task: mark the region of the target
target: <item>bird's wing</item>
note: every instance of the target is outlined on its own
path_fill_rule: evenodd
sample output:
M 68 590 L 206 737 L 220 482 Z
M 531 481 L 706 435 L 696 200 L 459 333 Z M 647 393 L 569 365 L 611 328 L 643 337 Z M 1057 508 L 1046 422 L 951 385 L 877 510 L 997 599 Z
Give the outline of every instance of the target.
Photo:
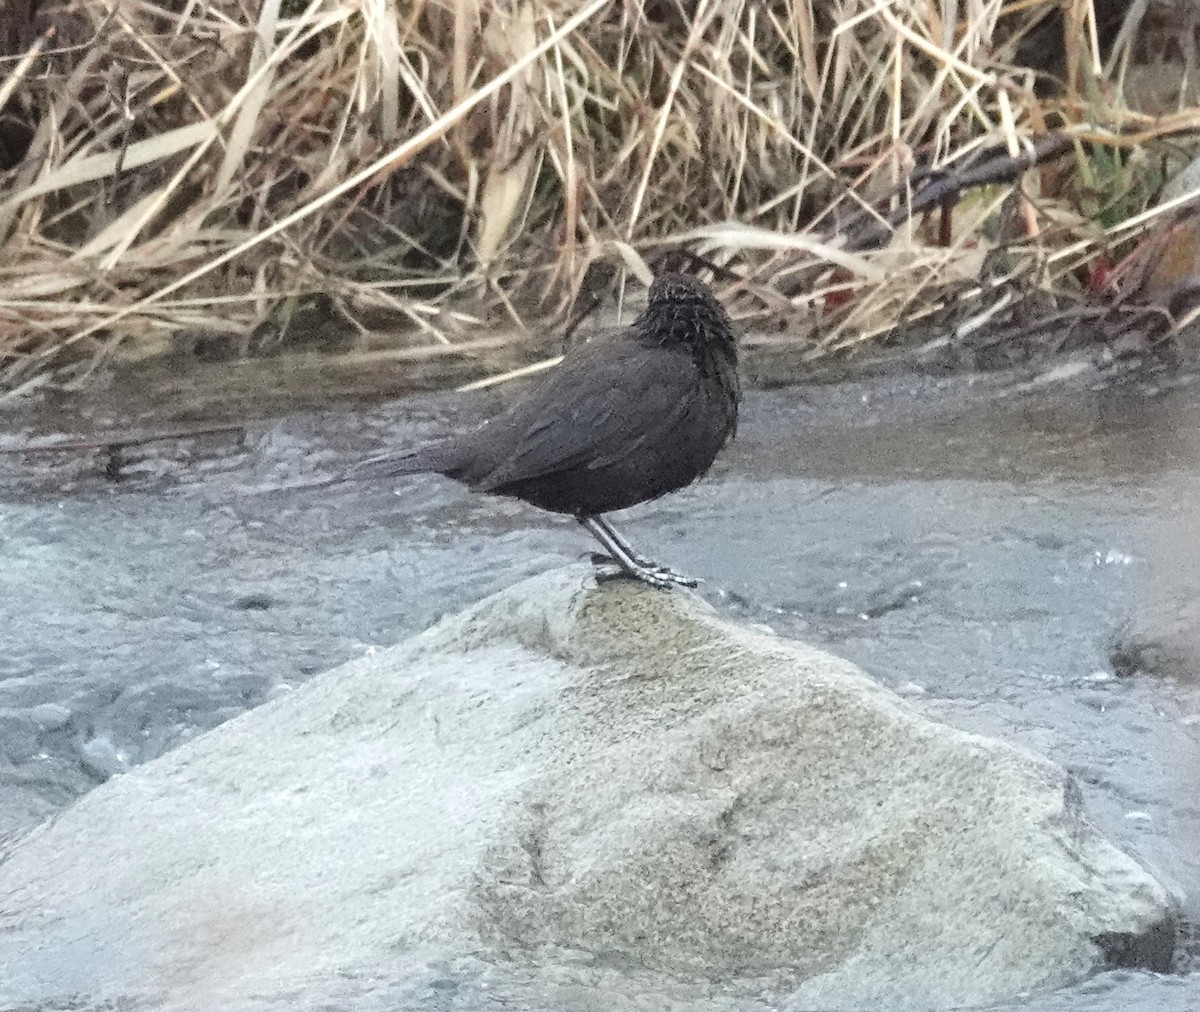
M 673 425 L 688 406 L 695 382 L 695 364 L 686 349 L 650 348 L 617 338 L 580 347 L 549 376 L 546 383 L 492 422 L 496 431 L 521 432 L 508 455 L 497 461 L 494 468 L 470 483 L 479 491 L 495 490 L 513 482 L 529 480 L 578 466 L 603 467 L 634 452 L 645 441 Z

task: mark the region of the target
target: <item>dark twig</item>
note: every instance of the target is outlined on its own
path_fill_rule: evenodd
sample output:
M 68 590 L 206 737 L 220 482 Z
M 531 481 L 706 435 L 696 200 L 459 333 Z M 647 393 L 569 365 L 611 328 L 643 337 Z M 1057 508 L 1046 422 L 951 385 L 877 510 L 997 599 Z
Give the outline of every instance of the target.
M 100 451 L 105 455 L 104 477 L 112 482 L 122 478 L 122 471 L 130 461 L 127 452 L 129 448 L 160 442 L 191 439 L 214 435 L 235 435 L 240 446 L 245 441 L 246 431 L 244 426 L 232 424 L 181 430 L 134 434 L 95 440 L 86 440 L 0 448 L 0 455 L 27 455 Z
M 981 186 L 1004 182 L 1014 182 L 1029 168 L 1053 160 L 1072 148 L 1075 139 L 1063 134 L 1051 133 L 1033 139 L 1023 154 L 1013 156 L 1003 148 L 986 149 L 959 171 L 925 169 L 916 171 L 906 183 L 897 187 L 873 205 L 876 212 L 884 218 L 884 225 L 868 211 L 859 211 L 839 230 L 846 238 L 845 248 L 852 251 L 874 248 L 886 243 L 897 226 L 928 209 L 940 206 L 945 218 L 964 191 Z
M 239 441 L 245 440 L 246 431 L 244 425 L 228 424 L 200 428 L 148 433 L 138 433 L 100 439 L 27 445 L 16 447 L 0 448 L 0 454 L 11 455 L 81 452 L 100 450 L 124 449 L 159 442 L 190 439 L 213 435 L 237 434 Z

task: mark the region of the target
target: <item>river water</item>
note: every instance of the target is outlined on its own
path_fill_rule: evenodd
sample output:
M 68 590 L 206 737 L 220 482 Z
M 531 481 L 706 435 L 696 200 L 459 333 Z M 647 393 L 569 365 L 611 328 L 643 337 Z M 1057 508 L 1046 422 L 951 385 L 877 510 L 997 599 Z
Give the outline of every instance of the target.
M 738 439 L 705 483 L 616 519 L 642 552 L 705 580 L 701 591 L 722 610 L 827 647 L 857 662 L 936 718 L 1027 745 L 1076 772 L 1095 822 L 1179 895 L 1186 918 L 1200 918 L 1200 664 L 1200 619 L 1192 626 L 1200 565 L 1200 381 L 1104 383 L 1087 371 L 1054 377 L 938 378 L 907 376 L 749 394 Z M 131 449 L 116 481 L 105 477 L 103 454 L 0 455 L 0 839 L 44 819 L 102 781 L 377 645 L 390 644 L 523 577 L 586 555 L 594 546 L 576 525 L 514 503 L 474 496 L 435 476 L 395 485 L 288 488 L 332 474 L 345 459 L 460 428 L 493 409 L 503 395 L 424 394 L 366 407 L 323 406 L 320 391 L 221 400 L 208 378 L 201 398 L 115 386 L 78 402 L 11 405 L 0 418 L 0 450 L 58 435 L 244 421 L 244 434 L 218 433 Z M 1177 975 L 1118 971 L 1011 1006 L 1038 1012 L 1200 1009 L 1200 978 L 1184 945 Z M 468 987 L 391 996 L 392 1007 L 491 1009 L 491 999 Z

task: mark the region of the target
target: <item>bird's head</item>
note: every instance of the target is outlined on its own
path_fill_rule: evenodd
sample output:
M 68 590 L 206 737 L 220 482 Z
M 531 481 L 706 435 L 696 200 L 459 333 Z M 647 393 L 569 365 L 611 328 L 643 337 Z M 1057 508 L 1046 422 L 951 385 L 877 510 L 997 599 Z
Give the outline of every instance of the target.
M 649 305 L 675 305 L 695 302 L 719 304 L 709 286 L 696 276 L 680 272 L 665 272 L 657 275 L 652 282 L 649 292 Z
M 733 326 L 723 306 L 706 283 L 694 275 L 680 272 L 662 272 L 655 277 L 650 288 L 647 307 L 635 325 L 645 341 L 659 345 L 684 345 L 697 354 L 717 353 L 731 360 L 736 359 L 736 341 Z

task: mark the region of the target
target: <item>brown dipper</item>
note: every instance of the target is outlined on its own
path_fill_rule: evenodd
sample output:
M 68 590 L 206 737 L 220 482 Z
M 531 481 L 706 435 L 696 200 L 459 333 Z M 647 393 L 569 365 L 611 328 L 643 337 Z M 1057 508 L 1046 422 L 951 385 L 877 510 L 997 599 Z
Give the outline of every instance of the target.
M 353 479 L 377 479 L 433 471 L 462 482 L 471 490 L 512 497 L 553 512 L 571 515 L 598 539 L 623 573 L 657 587 L 694 586 L 696 581 L 641 557 L 616 531 L 603 514 L 646 502 L 687 486 L 707 472 L 717 454 L 735 434 L 740 397 L 735 336 L 727 313 L 706 284 L 690 274 L 667 272 L 653 279 L 646 309 L 631 326 L 573 347 L 545 380 L 505 410 L 472 430 L 445 440 L 369 459 L 350 472 Z

